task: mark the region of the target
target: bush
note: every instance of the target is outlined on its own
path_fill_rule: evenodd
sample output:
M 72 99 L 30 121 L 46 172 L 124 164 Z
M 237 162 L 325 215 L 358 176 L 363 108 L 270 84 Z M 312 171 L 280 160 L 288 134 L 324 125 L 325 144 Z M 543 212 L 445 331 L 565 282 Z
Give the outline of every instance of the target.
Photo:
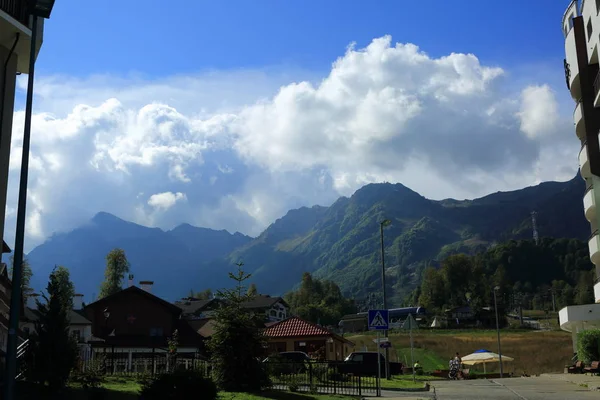
M 198 396 L 204 400 L 215 400 L 217 397 L 217 388 L 213 381 L 194 371 L 179 371 L 171 373 L 162 374 L 144 384 L 140 392 L 140 400 L 172 400 L 187 399 L 191 397 Z
M 589 330 L 585 330 L 578 333 L 578 351 L 577 355 L 579 360 L 589 363 L 593 361 L 600 361 L 600 329 L 593 329 Z
M 91 390 L 100 388 L 105 381 L 104 369 L 105 357 L 101 355 L 97 355 L 94 359 L 90 361 L 89 365 L 85 368 L 83 372 L 79 372 L 75 374 L 70 379 L 75 382 L 80 384 L 84 390 Z

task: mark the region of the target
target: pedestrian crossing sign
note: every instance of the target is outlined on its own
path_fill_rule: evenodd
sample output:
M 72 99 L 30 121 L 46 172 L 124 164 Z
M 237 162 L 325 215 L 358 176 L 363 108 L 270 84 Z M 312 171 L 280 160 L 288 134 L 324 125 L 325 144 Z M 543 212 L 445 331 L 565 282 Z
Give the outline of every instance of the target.
M 368 326 L 370 330 L 389 330 L 389 315 L 388 310 L 368 310 Z

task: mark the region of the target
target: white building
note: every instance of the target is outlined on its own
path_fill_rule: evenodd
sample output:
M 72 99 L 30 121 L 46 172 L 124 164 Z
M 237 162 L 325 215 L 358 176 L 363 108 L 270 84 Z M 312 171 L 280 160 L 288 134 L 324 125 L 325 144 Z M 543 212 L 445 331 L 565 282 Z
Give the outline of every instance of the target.
M 586 182 L 587 189 L 583 199 L 585 215 L 590 223 L 592 232 L 589 241 L 590 258 L 596 269 L 596 276 L 600 278 L 600 209 L 596 210 L 596 203 L 600 204 L 600 145 L 599 141 L 600 125 L 600 81 L 599 60 L 600 24 L 600 0 L 582 0 L 580 4 L 575 0 L 569 5 L 563 16 L 562 29 L 565 39 L 565 47 L 566 57 L 564 61 L 566 84 L 575 103 L 575 108 L 573 116 L 576 134 L 582 145 L 578 156 L 581 175 Z M 596 279 L 594 287 L 595 304 L 564 307 L 559 313 L 560 328 L 572 333 L 574 354 L 577 350 L 577 333 L 585 329 L 600 328 L 600 280 Z

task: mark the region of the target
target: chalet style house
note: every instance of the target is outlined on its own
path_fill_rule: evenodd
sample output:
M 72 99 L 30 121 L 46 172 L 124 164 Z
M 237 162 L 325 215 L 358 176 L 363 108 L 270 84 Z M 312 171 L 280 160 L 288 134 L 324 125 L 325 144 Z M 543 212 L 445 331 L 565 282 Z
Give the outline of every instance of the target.
M 189 325 L 187 320 L 181 318 L 183 309 L 156 296 L 151 293 L 152 281 L 142 281 L 139 287 L 133 285 L 114 294 L 96 301 L 84 307 L 84 314 L 91 323 L 93 339 L 89 342 L 94 351 L 109 352 L 114 353 L 116 349 L 120 354 L 127 353 L 130 359 L 140 353 L 166 353 L 168 346 L 168 340 L 177 330 L 178 340 L 178 353 L 195 354 L 204 350 L 204 342 L 202 337 Z
M 254 299 L 242 305 L 247 310 L 259 313 L 264 313 L 267 322 L 276 322 L 285 319 L 289 314 L 289 306 L 282 297 L 272 297 L 268 295 L 257 295 Z M 218 298 L 202 300 L 191 297 L 187 297 L 175 302 L 175 305 L 182 309 L 182 318 L 189 320 L 202 320 L 211 318 L 213 312 L 222 304 L 223 300 Z

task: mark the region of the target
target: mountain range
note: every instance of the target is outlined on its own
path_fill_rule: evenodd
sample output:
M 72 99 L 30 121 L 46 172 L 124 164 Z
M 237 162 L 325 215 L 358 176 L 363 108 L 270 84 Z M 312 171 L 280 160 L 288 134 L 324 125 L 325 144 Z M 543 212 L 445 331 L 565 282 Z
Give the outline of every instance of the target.
M 474 200 L 430 200 L 400 184 L 383 183 L 366 185 L 349 197 L 341 197 L 329 207 L 317 206 L 294 209 L 273 223 L 257 238 L 183 224 L 169 231 L 146 227 L 126 221 L 101 211 L 88 223 L 70 232 L 55 234 L 27 255 L 34 274 L 32 282 L 35 289 L 45 288 L 46 278 L 55 264 L 68 267 L 78 292 L 84 293 L 89 302 L 97 292 L 103 277 L 106 255 L 112 248 L 119 247 L 125 250 L 136 280 L 154 280 L 154 293 L 170 300 L 185 296 L 190 290 L 217 289 L 232 285 L 227 273 L 233 270 L 236 262 L 243 261 L 245 271 L 252 273 L 251 281 L 257 284 L 259 292 L 280 295 L 294 288 L 300 282 L 303 271 L 311 272 L 315 277 L 330 279 L 338 283 L 345 294 L 359 299 L 380 288 L 381 261 L 380 250 L 380 222 L 386 218 L 393 222 L 384 229 L 386 276 L 393 304 L 417 284 L 423 267 L 456 252 L 474 253 L 482 251 L 497 243 L 513 239 L 532 238 L 532 211 L 536 212 L 537 227 L 540 236 L 586 239 L 591 231 L 583 213 L 582 200 L 585 189 L 585 182 L 578 176 L 567 182 L 547 182 L 515 191 L 494 193 Z

